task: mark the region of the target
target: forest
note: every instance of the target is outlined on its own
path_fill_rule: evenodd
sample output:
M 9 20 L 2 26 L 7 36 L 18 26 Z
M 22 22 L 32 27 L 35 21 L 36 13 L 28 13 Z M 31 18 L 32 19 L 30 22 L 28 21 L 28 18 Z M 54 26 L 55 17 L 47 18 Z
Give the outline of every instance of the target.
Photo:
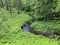
M 0 45 L 60 45 L 60 0 L 0 0 Z

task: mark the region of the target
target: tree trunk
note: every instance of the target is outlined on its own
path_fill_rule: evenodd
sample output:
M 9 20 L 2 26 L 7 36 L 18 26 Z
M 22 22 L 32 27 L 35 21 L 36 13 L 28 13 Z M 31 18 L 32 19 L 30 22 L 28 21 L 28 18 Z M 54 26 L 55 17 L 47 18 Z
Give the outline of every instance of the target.
M 9 10 L 8 4 L 8 0 L 5 0 L 6 10 Z
M 53 19 L 53 15 L 52 14 L 48 14 L 47 19 L 50 21 L 54 20 Z
M 10 0 L 9 1 L 9 6 L 10 14 L 12 15 L 11 4 Z
M 18 12 L 19 15 L 22 8 L 21 0 L 16 0 L 16 5 Z
M 1 5 L 0 3 L 2 9 L 3 6 L 4 8 L 3 0 L 1 0 Z

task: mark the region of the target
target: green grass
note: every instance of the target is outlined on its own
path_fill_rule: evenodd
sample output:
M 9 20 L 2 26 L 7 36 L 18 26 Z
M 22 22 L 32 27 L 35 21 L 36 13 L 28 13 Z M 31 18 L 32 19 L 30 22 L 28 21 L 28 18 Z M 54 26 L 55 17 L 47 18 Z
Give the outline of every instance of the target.
M 49 39 L 38 35 L 37 36 L 30 33 L 24 33 L 24 32 L 18 34 L 10 34 L 4 38 L 3 38 L 4 40 L 0 40 L 2 42 L 0 43 L 1 45 L 58 45 L 58 42 L 56 40 L 53 39 Z M 4 41 L 5 40 L 5 41 Z
M 59 42 L 54 39 L 50 39 L 42 36 L 40 35 L 35 35 L 31 33 L 26 33 L 22 31 L 21 26 L 24 24 L 26 24 L 24 23 L 32 18 L 28 15 L 24 13 L 21 13 L 19 16 L 17 13 L 13 13 L 11 16 L 10 13 L 8 11 L 1 9 L 0 14 L 0 45 L 59 45 L 60 40 Z
M 1 18 L 0 18 L 0 30 L 4 30 L 7 31 L 7 30 L 11 32 L 16 32 L 17 30 L 21 30 L 21 28 L 20 28 L 27 21 L 31 19 L 31 17 L 28 15 L 24 13 L 22 14 L 22 13 L 19 15 L 17 13 L 15 13 L 11 15 L 9 14 L 9 12 L 6 11 L 4 13 L 2 13 L 2 15 L 0 15 Z M 3 11 L 2 11 L 3 12 Z
M 60 33 L 60 21 L 55 20 L 50 22 L 40 21 L 35 21 L 31 26 L 36 29 L 41 31 L 45 31 L 44 32 L 48 30 L 51 30 L 53 32 Z

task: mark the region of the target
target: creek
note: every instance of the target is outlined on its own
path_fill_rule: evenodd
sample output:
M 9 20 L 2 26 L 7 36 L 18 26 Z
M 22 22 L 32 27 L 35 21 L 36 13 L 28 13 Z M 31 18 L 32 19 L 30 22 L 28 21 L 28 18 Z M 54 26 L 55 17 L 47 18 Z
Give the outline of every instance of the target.
M 23 25 L 22 24 L 21 28 L 24 32 L 28 32 L 32 33 L 36 35 L 40 35 L 50 38 L 55 38 L 55 34 L 51 32 L 42 32 L 38 31 L 35 29 L 31 27 L 31 25 L 35 20 L 33 17 L 32 19 L 28 21 Z

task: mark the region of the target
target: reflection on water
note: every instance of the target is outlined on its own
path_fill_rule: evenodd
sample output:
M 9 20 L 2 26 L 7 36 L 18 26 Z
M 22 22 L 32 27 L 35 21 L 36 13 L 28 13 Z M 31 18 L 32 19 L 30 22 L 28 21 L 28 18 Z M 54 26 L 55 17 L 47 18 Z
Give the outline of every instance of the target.
M 22 29 L 23 29 L 24 32 L 29 32 L 29 26 L 28 25 L 24 25 Z

